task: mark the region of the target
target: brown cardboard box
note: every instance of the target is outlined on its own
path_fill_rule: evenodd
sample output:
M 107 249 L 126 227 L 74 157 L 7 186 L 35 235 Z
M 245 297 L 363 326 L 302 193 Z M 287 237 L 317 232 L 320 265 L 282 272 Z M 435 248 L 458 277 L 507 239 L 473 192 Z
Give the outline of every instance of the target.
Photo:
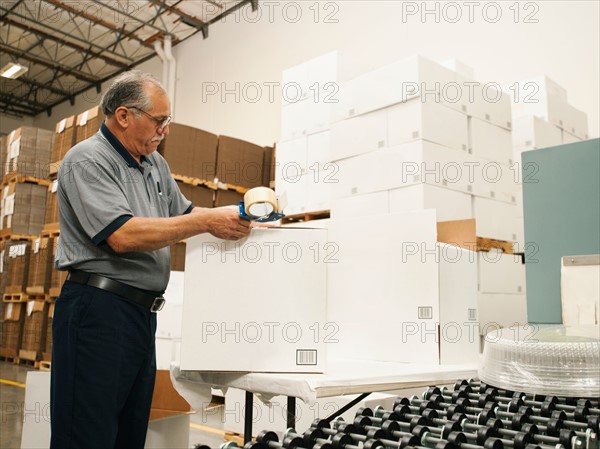
M 159 146 L 158 151 L 166 160 L 169 165 L 171 172 L 178 175 L 207 180 L 213 180 L 215 176 L 215 166 L 217 154 L 217 147 L 218 137 L 211 133 L 192 127 L 180 124 L 169 124 L 169 135 L 163 140 Z
M 42 295 L 48 293 L 53 261 L 53 252 L 54 238 L 38 238 L 32 242 L 30 259 L 28 280 L 26 288 L 26 293 L 32 295 Z
M 186 246 L 186 242 L 179 242 L 170 246 L 171 267 L 171 271 L 185 271 L 185 264 Z
M 274 180 L 274 175 L 275 171 L 274 170 L 275 158 L 274 147 L 264 147 L 263 172 L 263 177 L 262 186 L 270 186 L 270 182 Z
M 194 206 L 201 207 L 212 208 L 214 204 L 214 190 L 207 188 L 203 186 L 195 186 L 178 181 L 177 184 L 181 192 L 187 199 L 191 201 Z
M 6 279 L 5 293 L 21 293 L 25 292 L 26 283 L 28 279 L 29 263 L 31 242 L 27 241 L 8 241 L 5 250 L 5 255 L 7 256 L 5 269 L 7 278 Z
M 46 336 L 45 340 L 44 349 L 42 353 L 42 360 L 51 361 L 52 347 L 52 323 L 55 303 L 51 302 L 53 303 L 49 303 L 47 313 Z
M 191 170 L 193 163 L 192 156 L 195 143 L 195 128 L 184 125 L 173 123 L 169 125 L 169 133 L 161 143 L 158 148 L 159 153 L 164 157 L 167 162 L 172 173 L 184 176 L 191 176 Z
M 52 132 L 34 127 L 25 126 L 12 131 L 7 137 L 5 144 L 5 152 L 3 168 L 3 178 L 5 181 L 16 175 L 30 176 L 37 178 L 42 178 L 46 177 L 52 146 Z
M 56 163 L 62 161 L 66 153 L 75 143 L 75 125 L 76 117 L 73 115 L 58 122 L 55 127 L 54 139 L 51 159 L 50 163 Z
M 51 272 L 49 290 L 49 295 L 51 298 L 55 298 L 59 296 L 60 292 L 68 274 L 68 271 L 60 271 L 55 268 L 53 262 L 53 266 Z M 57 245 L 57 239 L 54 239 L 52 247 L 52 260 L 54 261 L 56 257 Z
M 194 413 L 187 401 L 177 392 L 173 386 L 170 378 L 170 374 L 168 370 L 157 370 L 150 415 L 150 421 L 177 415 Z
M 263 185 L 263 180 L 264 148 L 239 139 L 225 136 L 220 136 L 218 141 L 217 164 L 217 170 L 216 175 L 219 181 L 223 183 L 251 188 Z
M 59 218 L 58 201 L 57 188 L 58 184 L 56 180 L 48 187 L 46 205 L 46 209 L 44 219 L 44 229 L 59 229 Z
M 32 360 L 36 361 L 41 359 L 42 352 L 45 348 L 45 341 L 47 329 L 47 311 L 49 304 L 43 300 L 31 300 L 26 303 L 26 311 L 24 321 L 22 340 L 20 351 L 20 357 L 28 360 Z
M 104 116 L 98 105 L 78 115 L 76 119 L 75 134 L 75 144 L 80 142 L 92 136 L 98 132 L 104 119 Z
M 194 146 L 192 157 L 192 177 L 211 181 L 215 178 L 216 172 L 217 151 L 218 143 L 218 139 L 217 135 L 196 128 Z
M 499 249 L 508 254 L 513 254 L 513 246 L 512 242 L 498 240 L 482 237 L 476 235 L 476 219 L 459 220 L 440 222 L 437 223 L 437 238 L 438 242 L 446 243 L 473 251 L 488 251 L 491 249 Z
M 2 194 L 2 199 L 1 228 L 4 233 L 29 235 L 36 235 L 41 233 L 43 226 L 45 211 L 48 186 L 26 182 L 16 182 L 14 179 L 3 187 Z
M 0 343 L 0 356 L 7 357 L 17 357 L 20 349 L 23 330 L 25 310 L 25 303 L 11 303 L 6 304 L 2 325 Z
M 215 207 L 225 206 L 230 205 L 238 205 L 241 200 L 242 202 L 244 195 L 236 191 L 219 189 L 216 193 L 215 203 Z

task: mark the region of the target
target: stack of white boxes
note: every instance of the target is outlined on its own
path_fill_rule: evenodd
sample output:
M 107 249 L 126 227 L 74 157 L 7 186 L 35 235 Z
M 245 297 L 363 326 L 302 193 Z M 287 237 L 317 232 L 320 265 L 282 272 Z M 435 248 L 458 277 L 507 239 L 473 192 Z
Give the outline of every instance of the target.
M 321 151 L 322 161 L 328 155 L 333 166 L 331 182 L 327 185 L 331 199 L 332 235 L 337 223 L 348 222 L 362 216 L 377 216 L 377 223 L 381 225 L 382 215 L 426 209 L 436 209 L 436 221 L 476 218 L 476 236 L 516 242 L 516 249 L 523 248 L 522 217 L 519 206 L 520 167 L 513 163 L 511 100 L 497 83 L 481 83 L 474 81 L 471 69 L 455 60 L 440 64 L 417 55 L 373 70 L 340 84 L 337 102 L 330 105 L 331 123 L 327 138 L 320 139 L 321 146 L 309 145 L 311 134 L 303 140 L 286 141 L 278 145 L 278 162 L 280 166 L 303 159 L 291 155 L 308 154 L 307 146 Z M 518 311 L 525 310 L 524 266 L 512 256 L 498 255 L 498 261 L 477 257 L 480 307 L 484 307 L 482 320 L 494 315 L 493 310 L 502 304 L 491 303 L 486 295 L 512 294 Z M 329 268 L 330 275 L 328 300 L 332 303 L 340 288 L 334 284 L 338 265 Z M 307 198 L 289 213 L 311 210 L 311 195 L 308 191 Z M 489 286 L 488 279 L 503 280 L 506 287 Z M 275 184 L 283 190 L 289 189 L 280 176 Z M 341 269 L 340 281 L 350 274 L 347 270 Z M 283 138 L 287 138 L 290 124 L 285 124 Z M 317 59 L 306 63 L 308 71 Z M 523 320 L 523 314 L 519 312 L 514 315 Z M 384 240 L 393 236 L 381 235 Z M 308 161 L 303 167 L 307 173 Z M 295 116 L 296 123 L 303 123 Z M 283 147 L 283 161 L 280 156 Z
M 287 196 L 286 214 L 292 214 L 330 209 L 329 179 L 335 175 L 335 167 L 329 163 L 331 107 L 338 98 L 338 86 L 337 82 L 338 60 L 338 52 L 331 52 L 284 71 L 282 76 L 283 94 L 281 141 L 277 144 L 276 161 L 276 191 L 280 196 L 284 191 Z

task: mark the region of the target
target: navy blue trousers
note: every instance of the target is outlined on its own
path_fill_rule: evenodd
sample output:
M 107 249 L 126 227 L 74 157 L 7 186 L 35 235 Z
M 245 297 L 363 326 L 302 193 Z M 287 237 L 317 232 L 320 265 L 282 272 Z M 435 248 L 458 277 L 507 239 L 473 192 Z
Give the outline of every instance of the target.
M 128 302 L 111 293 L 92 287 L 67 281 L 63 286 L 60 296 L 56 301 L 52 325 L 53 341 L 51 383 L 51 449 L 135 449 L 144 447 L 156 372 L 155 343 L 156 315 L 143 306 Z

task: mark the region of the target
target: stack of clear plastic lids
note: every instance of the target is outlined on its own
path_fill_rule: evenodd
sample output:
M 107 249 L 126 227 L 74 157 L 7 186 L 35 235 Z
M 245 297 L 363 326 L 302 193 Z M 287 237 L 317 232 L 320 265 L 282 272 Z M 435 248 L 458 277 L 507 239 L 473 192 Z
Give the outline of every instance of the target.
M 486 383 L 498 388 L 529 393 L 573 397 L 600 397 L 600 327 L 596 325 L 567 326 L 561 325 L 531 325 L 501 329 L 487 334 L 479 374 L 480 379 Z

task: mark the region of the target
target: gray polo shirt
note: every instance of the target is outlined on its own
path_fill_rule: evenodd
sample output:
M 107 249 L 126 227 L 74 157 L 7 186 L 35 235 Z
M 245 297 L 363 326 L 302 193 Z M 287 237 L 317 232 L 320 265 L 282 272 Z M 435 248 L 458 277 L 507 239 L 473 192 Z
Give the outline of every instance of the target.
M 153 251 L 116 254 L 105 240 L 132 217 L 170 217 L 189 213 L 194 206 L 181 193 L 163 157 L 156 152 L 142 158 L 140 165 L 108 129 L 104 123 L 98 133 L 70 149 L 63 160 L 58 175 L 58 191 L 60 234 L 55 264 L 58 269 L 63 270 L 73 268 L 108 277 L 145 290 L 161 292 L 167 287 L 170 271 L 170 252 L 168 247 Z

